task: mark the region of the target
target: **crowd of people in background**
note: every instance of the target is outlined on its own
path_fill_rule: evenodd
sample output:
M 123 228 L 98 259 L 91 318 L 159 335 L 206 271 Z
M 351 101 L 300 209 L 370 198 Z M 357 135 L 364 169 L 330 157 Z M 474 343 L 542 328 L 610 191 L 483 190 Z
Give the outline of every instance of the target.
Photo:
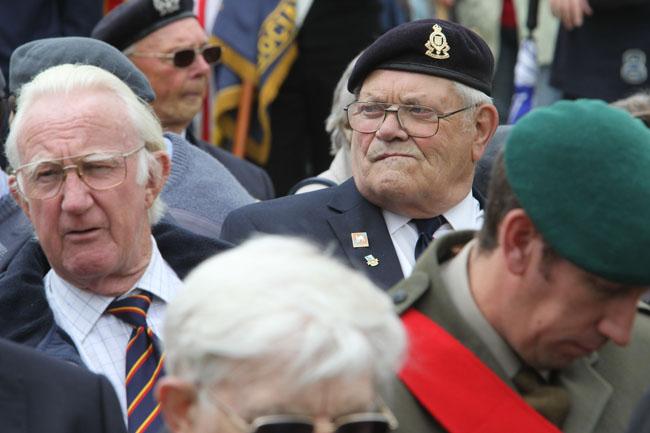
M 31 0 L 0 6 L 0 328 L 0 429 L 10 433 L 271 433 L 505 432 L 650 433 L 650 270 L 644 252 L 650 243 L 650 88 L 648 74 L 650 0 L 59 0 Z

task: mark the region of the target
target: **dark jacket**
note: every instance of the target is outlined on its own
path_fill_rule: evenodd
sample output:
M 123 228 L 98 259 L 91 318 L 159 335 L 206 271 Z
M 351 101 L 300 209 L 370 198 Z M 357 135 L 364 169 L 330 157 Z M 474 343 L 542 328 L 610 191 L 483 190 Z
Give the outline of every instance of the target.
M 257 232 L 280 234 L 289 234 L 303 237 L 316 242 L 353 267 L 364 272 L 379 286 L 387 288 L 404 277 L 380 208 L 368 202 L 358 191 L 352 178 L 341 185 L 309 193 L 289 196 L 250 205 L 235 210 L 228 215 L 222 227 L 221 238 L 236 245 Z M 352 248 L 351 233 L 366 231 L 369 243 L 367 248 Z M 371 254 L 380 260 L 378 266 L 369 266 L 364 257 Z
M 0 274 L 0 337 L 36 348 L 57 358 L 81 365 L 81 360 L 72 342 L 65 332 L 55 324 L 53 314 L 48 304 L 43 285 L 43 278 L 50 268 L 49 264 L 37 241 L 30 238 L 10 263 L 6 271 Z M 155 225 L 152 230 L 162 256 L 175 272 L 182 279 L 198 264 L 212 255 L 231 247 L 228 243 L 210 238 L 199 236 L 167 222 L 162 222 Z
M 126 432 L 120 407 L 110 382 L 104 377 L 47 357 L 32 350 L 0 339 L 0 425 L 3 433 L 122 433 Z
M 602 99 L 609 102 L 622 98 L 649 86 L 648 71 L 648 61 L 650 57 L 650 36 L 648 32 L 648 22 L 650 22 L 650 0 L 589 0 L 594 15 L 585 16 L 583 26 L 568 31 L 561 25 L 558 34 L 551 74 L 551 84 L 560 89 L 569 97 L 582 97 Z

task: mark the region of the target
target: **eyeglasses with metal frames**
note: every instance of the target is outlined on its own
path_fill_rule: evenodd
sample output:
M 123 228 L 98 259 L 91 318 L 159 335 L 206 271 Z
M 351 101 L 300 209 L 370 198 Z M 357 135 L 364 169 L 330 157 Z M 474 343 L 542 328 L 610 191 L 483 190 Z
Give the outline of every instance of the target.
M 12 172 L 16 176 L 18 189 L 22 195 L 30 199 L 46 200 L 53 198 L 58 195 L 70 169 L 75 169 L 80 180 L 91 189 L 100 191 L 111 189 L 118 186 L 126 179 L 127 169 L 126 159 L 146 147 L 142 145 L 125 153 L 92 153 L 74 157 L 32 162 L 19 167 Z M 63 160 L 73 160 L 73 164 L 64 165 Z
M 378 102 L 372 102 L 358 101 L 350 104 L 343 109 L 347 112 L 348 121 L 352 129 L 358 132 L 365 133 L 373 133 L 379 130 L 385 120 L 388 112 L 395 113 L 397 117 L 400 127 L 406 131 L 410 136 L 418 138 L 425 138 L 433 136 L 438 132 L 440 119 L 444 119 L 467 110 L 475 107 L 475 105 L 466 106 L 454 111 L 445 113 L 438 113 L 432 108 L 427 106 L 394 104 Z
M 195 60 L 197 55 L 202 55 L 207 64 L 211 65 L 217 63 L 221 57 L 221 47 L 217 45 L 209 45 L 198 48 L 193 48 L 183 49 L 170 53 L 141 52 L 135 51 L 125 53 L 130 56 L 139 57 L 149 57 L 167 60 L 171 60 L 176 67 L 183 68 L 190 66 Z
M 233 425 L 243 433 L 316 433 L 316 427 L 317 423 L 313 417 L 296 415 L 269 415 L 257 417 L 249 423 L 231 407 L 217 398 L 214 393 L 210 393 L 209 399 L 225 414 Z M 331 420 L 332 427 L 329 431 L 333 433 L 387 433 L 397 429 L 398 425 L 397 420 L 390 410 L 382 401 L 378 400 L 379 412 L 356 413 L 342 416 Z

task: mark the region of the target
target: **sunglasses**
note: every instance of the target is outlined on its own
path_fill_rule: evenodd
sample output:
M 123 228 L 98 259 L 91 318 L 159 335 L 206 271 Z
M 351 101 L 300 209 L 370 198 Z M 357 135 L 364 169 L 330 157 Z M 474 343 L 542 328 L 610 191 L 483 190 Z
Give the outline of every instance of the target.
M 311 417 L 295 415 L 270 415 L 257 417 L 250 423 L 245 420 L 231 407 L 212 396 L 212 400 L 238 429 L 243 433 L 316 433 L 317 429 L 315 419 Z M 332 426 L 331 432 L 336 433 L 388 433 L 396 429 L 398 425 L 397 420 L 386 405 L 381 402 L 379 412 L 355 413 L 339 417 L 330 421 Z
M 182 68 L 190 66 L 195 60 L 197 55 L 202 55 L 205 62 L 211 65 L 217 63 L 221 56 L 221 47 L 216 45 L 209 45 L 199 48 L 195 48 L 183 49 L 170 53 L 133 52 L 126 53 L 127 55 L 137 57 L 149 57 L 167 60 L 172 60 L 175 67 Z

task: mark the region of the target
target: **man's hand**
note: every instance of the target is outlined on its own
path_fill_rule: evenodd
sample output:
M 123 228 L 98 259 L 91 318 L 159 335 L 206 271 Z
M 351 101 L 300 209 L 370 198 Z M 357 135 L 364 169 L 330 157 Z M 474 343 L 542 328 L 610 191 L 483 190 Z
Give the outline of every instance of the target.
M 581 26 L 585 15 L 591 15 L 593 12 L 587 0 L 549 0 L 552 14 L 560 19 L 566 29 L 569 30 Z

